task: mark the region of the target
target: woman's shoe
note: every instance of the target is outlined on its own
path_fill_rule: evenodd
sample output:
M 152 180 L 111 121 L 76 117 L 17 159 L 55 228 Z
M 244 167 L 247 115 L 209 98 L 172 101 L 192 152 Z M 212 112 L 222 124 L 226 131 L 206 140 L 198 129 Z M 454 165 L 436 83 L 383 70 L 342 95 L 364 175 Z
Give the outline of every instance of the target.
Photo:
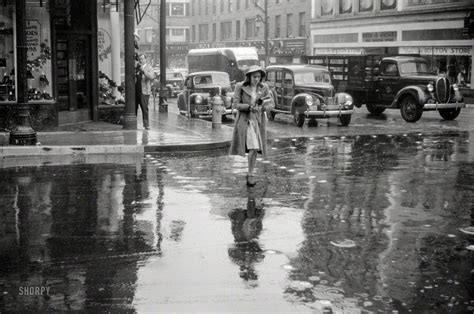
M 248 174 L 247 177 L 247 185 L 250 186 L 254 186 L 257 182 L 257 180 L 255 176 L 251 174 Z

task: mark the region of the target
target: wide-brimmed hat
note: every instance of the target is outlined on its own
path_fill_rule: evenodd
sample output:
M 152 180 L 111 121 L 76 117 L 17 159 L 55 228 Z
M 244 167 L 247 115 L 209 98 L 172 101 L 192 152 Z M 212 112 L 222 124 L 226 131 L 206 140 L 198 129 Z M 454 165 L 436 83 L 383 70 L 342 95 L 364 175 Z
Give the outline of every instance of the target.
M 263 79 L 266 75 L 266 74 L 262 67 L 255 65 L 251 65 L 253 66 L 250 66 L 245 75 L 248 76 L 250 76 L 252 73 L 259 72 L 261 73 L 261 79 Z

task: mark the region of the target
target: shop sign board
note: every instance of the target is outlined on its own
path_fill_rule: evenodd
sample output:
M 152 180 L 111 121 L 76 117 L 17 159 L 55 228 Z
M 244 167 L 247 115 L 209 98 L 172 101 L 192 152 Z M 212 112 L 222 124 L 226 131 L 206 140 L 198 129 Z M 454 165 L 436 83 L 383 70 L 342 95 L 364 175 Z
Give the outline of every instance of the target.
M 364 55 L 365 53 L 364 48 L 314 48 L 314 55 Z
M 362 33 L 362 41 L 365 42 L 393 42 L 397 40 L 397 31 L 387 31 L 383 32 L 372 32 Z
M 472 56 L 472 47 L 467 46 L 463 47 L 399 47 L 399 54 L 411 54 L 428 55 L 447 56 L 445 55 L 458 56 Z
M 26 39 L 28 50 L 28 59 L 31 60 L 35 59 L 39 57 L 41 53 L 41 46 L 40 48 L 41 40 L 41 25 L 38 20 L 26 20 Z

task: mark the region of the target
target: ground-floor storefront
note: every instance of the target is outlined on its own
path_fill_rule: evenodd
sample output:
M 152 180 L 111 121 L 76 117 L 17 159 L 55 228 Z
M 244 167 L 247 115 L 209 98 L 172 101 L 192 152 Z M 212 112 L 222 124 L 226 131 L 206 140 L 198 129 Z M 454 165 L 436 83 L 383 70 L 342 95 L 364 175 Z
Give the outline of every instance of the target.
M 423 57 L 429 63 L 431 71 L 447 77 L 453 82 L 458 84 L 463 91 L 469 94 L 473 93 L 473 40 L 463 36 L 464 17 L 466 13 L 454 11 L 437 13 L 429 12 L 421 14 L 398 14 L 394 16 L 384 16 L 363 18 L 341 21 L 336 29 L 333 22 L 316 22 L 311 25 L 311 63 L 322 64 L 330 66 L 336 79 L 345 80 L 348 74 L 341 70 L 349 68 L 343 64 L 351 56 L 376 56 L 380 59 L 385 56 L 406 55 Z M 329 60 L 333 60 L 331 65 Z
M 19 103 L 27 103 L 30 107 L 31 124 L 35 130 L 45 130 L 60 125 L 97 119 L 97 82 L 98 78 L 97 63 L 97 0 L 72 1 L 68 0 L 42 1 L 38 0 L 27 1 L 26 8 L 20 6 L 21 1 L 6 0 L 0 7 L 0 129 L 9 130 L 14 125 L 15 109 Z M 19 71 L 27 73 L 27 89 L 19 88 Z M 18 41 L 20 35 L 26 44 L 26 61 L 22 56 Z M 18 25 L 19 21 L 26 21 L 26 26 Z

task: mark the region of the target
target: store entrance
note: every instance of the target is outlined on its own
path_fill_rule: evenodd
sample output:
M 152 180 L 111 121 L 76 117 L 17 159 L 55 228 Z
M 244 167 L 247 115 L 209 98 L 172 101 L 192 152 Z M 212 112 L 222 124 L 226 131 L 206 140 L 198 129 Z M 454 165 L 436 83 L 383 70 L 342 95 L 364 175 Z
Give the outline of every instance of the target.
M 56 60 L 57 64 L 56 71 L 56 79 L 58 106 L 58 121 L 59 125 L 92 120 L 92 97 L 91 88 L 92 84 L 91 65 L 91 41 L 90 36 L 77 34 L 58 34 L 56 38 Z

